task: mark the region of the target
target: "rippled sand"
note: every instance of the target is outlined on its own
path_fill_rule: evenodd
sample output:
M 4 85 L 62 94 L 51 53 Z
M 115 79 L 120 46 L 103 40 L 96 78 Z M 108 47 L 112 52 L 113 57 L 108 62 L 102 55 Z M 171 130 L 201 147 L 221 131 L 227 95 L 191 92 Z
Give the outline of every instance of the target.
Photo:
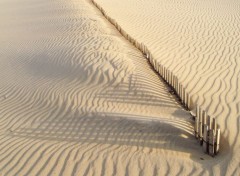
M 150 1 L 144 0 L 124 0 L 120 1 L 114 0 L 95 0 L 105 11 L 111 17 L 130 35 L 138 41 L 144 43 L 152 53 L 155 60 L 169 69 L 177 76 L 188 92 L 192 95 L 193 101 L 207 111 L 212 117 L 216 117 L 222 131 L 221 154 L 224 159 L 219 166 L 222 168 L 222 175 L 240 175 L 240 82 L 240 5 L 239 1 L 229 0 L 221 0 L 205 1 L 195 0 L 191 1 L 185 0 L 154 0 Z
M 224 157 L 220 155 L 215 159 L 203 154 L 202 150 L 193 136 L 192 120 L 188 114 L 177 102 L 140 52 L 125 40 L 108 22 L 93 5 L 90 1 L 84 0 L 69 1 L 29 0 L 1 0 L 0 5 L 0 130 L 0 175 L 164 175 L 192 174 L 200 175 L 205 174 L 212 175 L 212 171 L 222 172 L 218 165 Z

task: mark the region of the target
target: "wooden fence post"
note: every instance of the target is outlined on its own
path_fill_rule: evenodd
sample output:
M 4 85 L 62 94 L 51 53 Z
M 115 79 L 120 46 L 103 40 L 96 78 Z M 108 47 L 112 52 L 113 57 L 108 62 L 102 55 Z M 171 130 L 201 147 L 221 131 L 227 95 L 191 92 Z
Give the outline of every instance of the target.
M 199 118 L 197 115 L 195 118 L 195 136 L 198 140 L 199 134 Z
M 165 80 L 165 68 L 166 67 L 162 66 L 162 75 Z
M 182 99 L 181 97 L 182 101 L 182 103 L 185 107 L 185 86 L 184 88 L 182 83 Z
M 165 71 L 163 65 L 162 67 L 162 76 L 164 79 L 164 75 Z
M 194 109 L 194 105 L 193 98 L 192 99 L 191 94 L 189 94 L 189 110 L 193 110 Z
M 165 67 L 165 79 L 167 82 L 168 71 L 167 67 L 166 69 Z
M 183 86 L 182 91 L 182 102 L 184 106 L 185 104 L 185 88 Z
M 149 59 L 152 63 L 153 62 L 153 58 L 151 53 L 149 53 Z M 155 64 L 154 63 L 154 65 L 155 65 Z
M 216 132 L 216 140 L 215 153 L 216 155 L 219 151 L 220 145 L 220 129 L 219 126 Z
M 177 93 L 180 98 L 180 83 L 178 78 L 177 80 Z
M 193 104 L 194 106 L 191 95 L 189 92 L 187 95 L 187 103 L 188 101 L 187 106 L 189 110 L 192 110 L 193 108 Z
M 169 83 L 173 88 L 172 79 L 172 72 L 170 71 Z
M 196 108 L 196 117 L 199 117 L 199 107 L 197 103 Z
M 176 75 L 176 86 L 175 84 L 176 88 L 176 90 L 175 88 L 177 95 L 179 95 L 178 90 L 178 79 Z
M 185 107 L 185 94 L 186 90 L 185 92 L 185 87 L 183 87 L 182 90 L 182 103 Z M 183 85 L 182 84 L 182 86 L 183 86 Z
M 168 84 L 168 71 L 170 70 L 166 69 L 166 78 L 165 79 Z
M 178 79 L 176 75 L 175 78 L 175 89 L 177 93 L 178 85 Z
M 150 53 L 146 52 L 146 57 L 149 61 L 149 54 Z
M 162 75 L 163 77 L 162 72 L 162 65 L 160 63 L 159 68 L 161 77 Z
M 168 70 L 168 80 L 167 81 L 170 86 L 170 81 L 171 73 L 169 69 Z
M 206 113 L 203 109 L 202 113 L 203 121 L 203 125 L 208 125 L 208 129 L 209 127 L 209 125 L 207 123 L 207 118 Z
M 183 85 L 179 84 L 179 96 L 181 100 L 182 98 L 182 86 Z
M 169 69 L 168 70 L 168 74 L 167 81 L 170 86 L 170 83 L 171 73 Z
M 176 91 L 176 77 L 177 76 L 173 75 L 173 87 Z
M 179 97 L 181 100 L 181 92 L 182 94 L 181 90 L 182 91 L 180 82 L 179 81 L 178 86 Z
M 152 56 L 152 58 L 152 62 L 154 62 L 154 66 L 155 66 L 159 74 L 159 64 L 158 64 L 156 59 L 155 61 Z M 151 57 L 152 55 L 151 53 Z
M 214 131 L 215 130 L 211 129 L 209 131 L 209 154 L 212 156 L 214 156 L 215 152 L 214 151 L 215 146 L 214 148 L 215 142 L 215 138 Z
M 212 129 L 213 129 L 215 133 L 217 132 L 217 127 L 216 129 L 217 124 L 216 123 L 216 119 L 214 117 L 212 120 Z M 216 134 L 215 134 L 215 135 L 216 135 Z
M 209 129 L 212 129 L 212 118 L 211 117 L 207 115 L 207 123 L 209 127 Z
M 190 93 L 186 92 L 186 96 L 185 99 L 186 97 L 185 103 L 186 101 L 186 106 L 189 110 L 189 94 Z
M 199 139 L 201 146 L 202 144 L 202 136 L 203 138 L 202 133 L 202 125 L 203 127 L 202 122 L 203 118 L 202 114 L 203 114 L 201 109 L 200 108 L 200 112 L 199 123 Z
M 204 126 L 203 135 L 203 150 L 206 154 L 208 151 L 208 134 L 209 128 L 208 130 L 208 125 L 205 124 Z

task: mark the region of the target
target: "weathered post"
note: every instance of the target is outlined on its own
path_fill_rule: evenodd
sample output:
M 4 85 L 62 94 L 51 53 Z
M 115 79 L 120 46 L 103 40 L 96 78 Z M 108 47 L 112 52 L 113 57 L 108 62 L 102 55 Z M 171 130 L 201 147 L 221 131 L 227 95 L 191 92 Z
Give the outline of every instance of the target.
M 180 92 L 181 94 L 180 89 L 180 82 L 178 78 L 177 83 L 178 81 L 177 87 L 178 85 L 177 90 L 178 96 L 181 97 Z
M 173 75 L 173 87 L 176 91 L 176 77 L 177 76 Z
M 146 47 L 147 46 L 143 45 L 143 53 L 146 54 Z
M 157 69 L 159 74 L 159 65 L 156 59 L 155 61 L 153 57 L 152 58 L 152 62 L 154 62 L 154 65 Z M 151 56 L 153 55 L 151 54 L 150 54 Z
M 150 57 L 149 58 L 149 54 L 150 53 L 146 52 L 146 58 L 149 59 Z
M 181 85 L 181 102 L 183 103 L 184 92 L 184 88 L 182 84 Z
M 199 134 L 199 118 L 197 115 L 195 118 L 195 136 L 198 140 Z
M 204 126 L 203 137 L 203 149 L 204 153 L 208 153 L 208 132 L 209 128 L 208 130 L 208 125 L 205 124 Z
M 171 85 L 171 72 L 172 71 L 168 70 L 168 84 Z
M 178 77 L 176 75 L 176 91 L 178 95 Z
M 220 129 L 219 126 L 216 132 L 216 140 L 215 153 L 216 155 L 219 151 L 220 147 Z
M 176 76 L 175 83 L 175 87 L 176 93 L 178 96 L 178 77 Z
M 169 83 L 172 87 L 172 72 L 170 70 Z
M 168 84 L 171 85 L 171 72 L 172 71 L 168 70 Z
M 183 94 L 183 103 L 186 108 L 186 88 L 184 86 L 184 88 L 183 91 L 184 89 Z
M 181 100 L 182 98 L 182 86 L 183 85 L 179 84 L 179 96 Z
M 162 66 L 163 65 L 159 64 L 159 68 L 160 72 L 159 70 L 161 76 L 163 76 L 162 71 Z
M 217 127 L 216 129 L 217 124 L 216 123 L 216 119 L 214 117 L 212 120 L 212 129 L 213 129 L 215 133 L 217 132 Z M 215 135 L 216 135 L 216 134 L 215 134 Z
M 170 84 L 173 88 L 173 81 L 172 83 L 173 79 L 173 75 L 171 71 L 170 72 Z
M 191 110 L 195 107 L 194 106 L 193 100 L 190 93 L 189 96 L 189 110 Z
M 164 73 L 165 71 L 164 76 L 165 81 L 166 80 L 167 74 L 167 70 L 165 66 L 164 69 Z
M 150 52 L 149 54 L 149 59 L 152 63 L 153 59 L 152 54 Z
M 207 123 L 207 118 L 206 113 L 203 109 L 202 113 L 203 121 L 203 125 L 210 125 L 208 124 Z M 208 128 L 209 128 L 209 127 L 208 126 Z
M 143 53 L 143 43 L 141 43 L 141 50 Z
M 165 75 L 164 73 L 165 77 L 164 78 L 167 83 L 168 70 L 165 66 Z
M 200 108 L 200 112 L 199 123 L 199 141 L 201 146 L 202 144 L 202 137 L 203 137 L 202 132 L 203 126 L 202 128 L 203 124 L 202 122 L 203 118 L 202 114 L 203 114 Z
M 181 85 L 179 81 L 178 83 L 178 93 L 180 100 L 181 98 Z
M 215 152 L 214 151 L 215 146 L 214 148 L 215 142 L 215 138 L 214 131 L 215 130 L 211 129 L 209 131 L 209 155 L 214 156 Z
M 189 94 L 190 93 L 186 92 L 186 98 L 185 103 L 186 101 L 186 106 L 189 110 Z
M 209 127 L 209 129 L 212 129 L 212 119 L 208 114 L 207 119 L 207 123 Z
M 181 100 L 182 94 L 182 87 L 180 81 L 179 84 L 179 96 Z
M 138 48 L 139 50 L 138 43 L 136 40 L 135 43 L 136 48 Z
M 165 68 L 166 67 L 162 66 L 162 77 L 165 78 Z
M 166 69 L 166 78 L 165 78 L 167 83 L 168 83 L 168 79 L 169 71 L 170 70 Z
M 181 101 L 184 106 L 185 106 L 185 99 L 184 101 L 185 97 L 185 89 L 182 84 L 182 96 L 181 97 L 182 101 Z

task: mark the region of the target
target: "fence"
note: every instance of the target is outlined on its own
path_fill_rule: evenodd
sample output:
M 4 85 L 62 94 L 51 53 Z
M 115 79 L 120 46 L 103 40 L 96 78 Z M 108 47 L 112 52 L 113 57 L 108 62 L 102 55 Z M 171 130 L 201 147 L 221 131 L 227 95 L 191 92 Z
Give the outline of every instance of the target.
M 214 118 L 212 118 L 205 113 L 207 112 L 199 108 L 199 106 L 197 106 L 197 113 L 195 119 L 195 136 L 199 141 L 202 146 L 203 144 L 203 150 L 204 152 L 209 154 L 212 156 L 216 155 L 219 151 L 220 137 L 220 130 L 219 125 L 217 128 L 216 119 Z
M 194 109 L 194 106 L 196 106 L 197 111 L 195 117 L 195 136 L 199 141 L 200 145 L 203 145 L 203 151 L 208 154 L 212 156 L 216 155 L 219 151 L 220 141 L 220 128 L 216 123 L 216 119 L 211 117 L 207 115 L 206 111 L 202 110 L 198 105 L 194 105 L 190 94 L 186 90 L 186 89 L 183 85 L 179 80 L 177 76 L 173 74 L 170 70 L 165 67 L 157 62 L 156 59 L 153 59 L 153 56 L 147 47 L 142 43 L 140 43 L 128 34 L 126 32 L 117 22 L 106 14 L 105 10 L 101 7 L 93 0 L 92 2 L 101 12 L 109 22 L 113 24 L 116 28 L 124 37 L 144 54 L 154 68 L 168 85 L 171 89 L 171 90 L 176 96 L 180 101 L 180 102 L 185 109 L 189 111 Z

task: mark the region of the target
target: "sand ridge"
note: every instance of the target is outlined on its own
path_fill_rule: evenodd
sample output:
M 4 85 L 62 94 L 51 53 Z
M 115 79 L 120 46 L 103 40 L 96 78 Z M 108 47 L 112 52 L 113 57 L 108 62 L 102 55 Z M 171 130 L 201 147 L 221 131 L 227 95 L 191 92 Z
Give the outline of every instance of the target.
M 212 167 L 220 161 L 203 154 L 193 135 L 193 122 L 188 114 L 175 100 L 157 74 L 153 71 L 142 53 L 125 40 L 89 1 L 82 0 L 70 1 L 50 1 L 44 0 L 30 1 L 2 0 L 0 4 L 0 35 L 0 65 L 1 69 L 0 90 L 0 174 L 5 175 L 157 175 L 168 174 L 172 175 L 185 174 L 212 174 Z
M 239 16 L 240 8 L 239 2 L 231 1 L 169 1 L 122 1 L 95 0 L 106 12 L 109 16 L 117 21 L 117 22 L 125 31 L 139 42 L 143 42 L 150 50 L 157 62 L 165 66 L 175 74 L 193 97 L 194 102 L 206 110 L 209 115 L 216 117 L 221 128 L 222 132 L 222 155 L 226 158 L 220 167 L 226 168 L 222 174 L 233 175 L 239 175 L 239 152 L 240 140 L 238 139 L 239 133 L 239 117 L 240 119 L 239 110 L 239 94 L 239 74 L 240 68 L 238 63 L 240 54 L 239 42 L 240 20 Z

